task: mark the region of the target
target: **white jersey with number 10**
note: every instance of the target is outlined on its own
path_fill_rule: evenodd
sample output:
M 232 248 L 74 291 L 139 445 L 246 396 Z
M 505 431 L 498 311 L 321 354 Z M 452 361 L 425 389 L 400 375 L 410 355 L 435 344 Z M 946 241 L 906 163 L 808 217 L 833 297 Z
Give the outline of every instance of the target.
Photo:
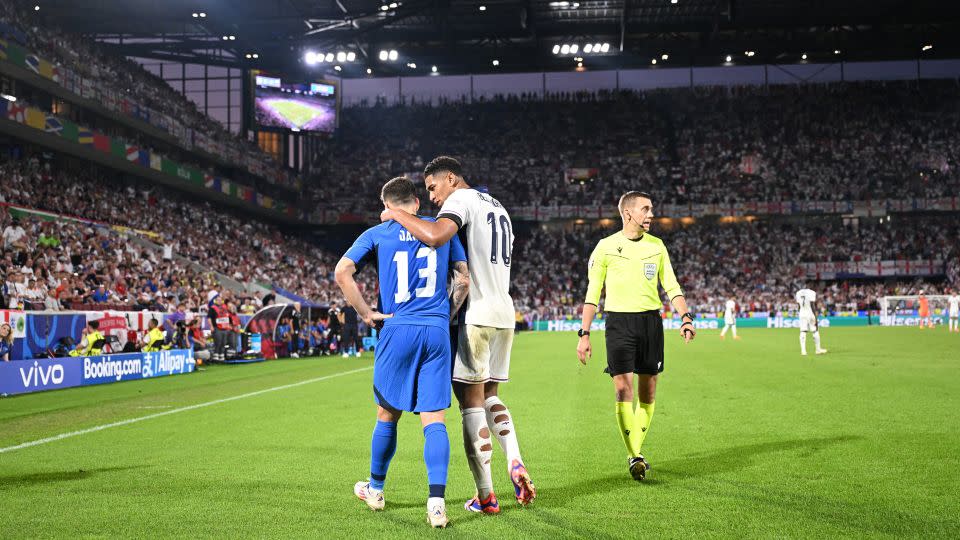
M 444 203 L 437 217 L 452 219 L 460 229 L 467 253 L 470 278 L 470 288 L 466 303 L 466 324 L 499 328 L 515 328 L 514 303 L 509 293 L 511 256 L 514 237 L 510 217 L 502 205 L 495 198 L 471 188 L 455 190 Z

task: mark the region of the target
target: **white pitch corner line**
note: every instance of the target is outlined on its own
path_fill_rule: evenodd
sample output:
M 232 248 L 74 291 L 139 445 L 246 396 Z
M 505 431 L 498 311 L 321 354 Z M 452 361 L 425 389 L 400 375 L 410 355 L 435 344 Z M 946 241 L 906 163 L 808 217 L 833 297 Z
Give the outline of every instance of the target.
M 305 385 L 374 369 L 370 366 L 366 367 L 314 378 L 225 398 L 178 408 L 138 417 L 101 425 L 27 442 L 12 446 L 0 448 L 0 454 L 11 452 L 27 448 L 116 427 L 128 425 L 147 420 L 215 405 Z

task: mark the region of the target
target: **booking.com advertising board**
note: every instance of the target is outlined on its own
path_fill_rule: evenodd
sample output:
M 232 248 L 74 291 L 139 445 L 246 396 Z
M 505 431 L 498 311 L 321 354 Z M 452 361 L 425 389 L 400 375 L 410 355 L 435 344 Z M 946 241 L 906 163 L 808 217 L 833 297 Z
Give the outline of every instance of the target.
M 174 349 L 156 352 L 119 354 L 103 356 L 52 358 L 5 362 L 0 362 L 0 395 L 14 395 L 49 390 L 152 378 L 193 372 L 196 366 L 192 349 Z
M 920 321 L 919 317 L 898 315 L 881 318 L 877 316 L 841 316 L 821 317 L 818 324 L 823 328 L 879 325 L 886 326 L 918 326 Z M 737 318 L 737 328 L 792 328 L 799 329 L 799 319 L 795 317 L 756 317 L 752 318 Z M 532 331 L 577 331 L 581 326 L 581 320 L 539 320 L 533 322 Z M 704 329 L 721 329 L 724 324 L 723 318 L 704 318 L 694 320 L 695 328 L 699 330 Z M 664 330 L 679 330 L 681 323 L 679 319 L 663 319 Z M 605 330 L 605 319 L 595 320 L 592 326 L 592 330 Z M 933 316 L 934 323 L 944 323 L 945 319 L 941 316 Z

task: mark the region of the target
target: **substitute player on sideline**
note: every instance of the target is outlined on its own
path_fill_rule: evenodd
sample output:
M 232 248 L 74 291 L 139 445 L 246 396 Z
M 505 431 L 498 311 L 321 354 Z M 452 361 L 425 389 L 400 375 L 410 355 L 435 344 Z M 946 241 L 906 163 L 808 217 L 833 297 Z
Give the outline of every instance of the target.
M 433 249 L 418 241 L 398 223 L 390 221 L 371 228 L 362 234 L 339 262 L 335 272 L 336 280 L 347 300 L 369 326 L 384 320 L 384 326 L 375 354 L 373 389 L 378 408 L 377 421 L 372 438 L 370 481 L 357 482 L 353 492 L 373 510 L 382 510 L 385 505 L 383 490 L 389 465 L 397 446 L 397 423 L 403 411 L 419 412 L 424 434 L 424 454 L 429 486 L 427 517 L 433 527 L 446 527 L 447 519 L 444 499 L 450 448 L 443 416 L 451 401 L 451 358 L 449 328 L 451 307 L 444 284 L 451 268 L 457 276 L 453 281 L 465 286 L 455 287 L 453 303 L 458 304 L 463 301 L 469 286 L 464 251 L 457 237 Z M 415 216 L 419 206 L 414 184 L 406 178 L 395 178 L 383 185 L 381 197 L 386 208 L 399 208 Z M 359 264 L 370 255 L 377 261 L 381 305 L 385 315 L 374 310 L 366 303 L 353 277 Z
M 815 348 L 815 353 L 818 355 L 827 353 L 826 349 L 821 348 L 821 341 L 818 320 L 816 314 L 817 309 L 816 298 L 816 293 L 812 290 L 808 288 L 804 288 L 796 292 L 795 299 L 799 306 L 800 345 L 801 349 L 801 355 L 807 355 L 806 342 L 806 338 L 807 332 L 812 332 Z
M 599 241 L 588 262 L 588 284 L 576 354 L 584 366 L 592 355 L 590 328 L 597 311 L 602 290 L 605 286 L 607 372 L 612 377 L 616 396 L 616 418 L 623 441 L 627 449 L 629 470 L 635 480 L 643 480 L 650 466 L 641 453 L 641 448 L 650 426 L 654 411 L 657 380 L 664 367 L 664 333 L 658 284 L 662 286 L 677 313 L 682 314 L 680 332 L 686 343 L 695 338 L 693 321 L 662 240 L 648 234 L 654 214 L 650 194 L 631 190 L 621 197 L 618 206 L 623 222 L 623 230 Z
M 465 451 L 477 488 L 477 496 L 465 503 L 466 510 L 491 514 L 500 513 L 499 504 L 493 489 L 490 465 L 492 455 L 491 430 L 506 455 L 508 470 L 517 501 L 522 505 L 528 505 L 536 497 L 535 488 L 522 459 L 512 415 L 498 396 L 499 383 L 508 381 L 511 350 L 515 323 L 514 304 L 509 292 L 512 246 L 514 238 L 510 217 L 499 201 L 470 187 L 463 178 L 461 165 L 455 158 L 440 156 L 428 163 L 424 171 L 425 185 L 432 201 L 441 207 L 436 222 L 423 221 L 404 211 L 389 208 L 381 214 L 381 220 L 396 220 L 417 238 L 430 246 L 442 245 L 459 233 L 464 236 L 469 262 L 470 283 L 464 324 L 460 325 L 453 375 L 454 390 L 462 411 Z
M 724 318 L 724 327 L 720 334 L 720 338 L 725 340 L 725 335 L 729 329 L 732 333 L 733 339 L 738 340 L 740 339 L 737 334 L 736 319 L 737 321 L 737 303 L 733 298 L 729 298 L 725 303 Z

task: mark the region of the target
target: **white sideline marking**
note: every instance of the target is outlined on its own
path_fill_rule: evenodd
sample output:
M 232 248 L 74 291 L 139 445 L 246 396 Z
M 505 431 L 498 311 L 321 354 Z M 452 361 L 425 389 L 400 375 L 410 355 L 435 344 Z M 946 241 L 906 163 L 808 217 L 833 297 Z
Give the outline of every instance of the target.
M 40 445 L 107 429 L 131 424 L 151 419 L 241 399 L 276 391 L 283 390 L 330 379 L 373 369 L 371 366 L 306 380 L 256 391 L 235 396 L 192 405 L 139 417 L 124 420 L 71 432 L 65 433 L 4 448 L 0 448 L 0 454 Z

